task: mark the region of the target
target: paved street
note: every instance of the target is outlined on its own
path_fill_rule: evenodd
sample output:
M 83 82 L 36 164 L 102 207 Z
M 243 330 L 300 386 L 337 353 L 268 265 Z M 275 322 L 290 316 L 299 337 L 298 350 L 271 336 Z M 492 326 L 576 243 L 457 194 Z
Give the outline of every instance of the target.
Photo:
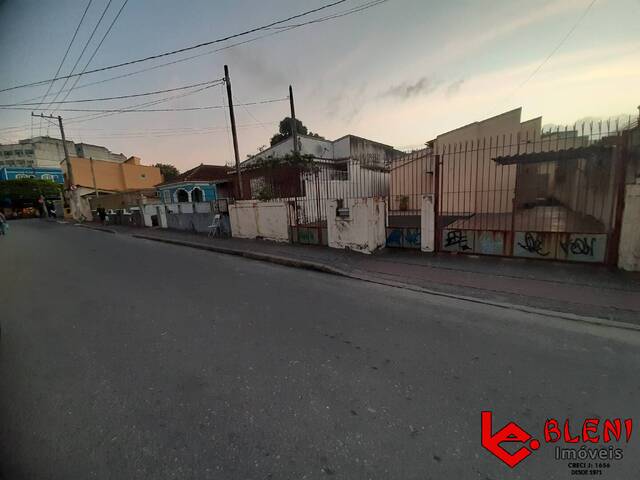
M 573 432 L 580 432 L 584 418 L 631 418 L 640 423 L 640 332 L 592 326 L 398 289 L 324 274 L 53 223 L 16 220 L 8 237 L 0 237 L 0 465 L 5 479 L 317 479 L 439 479 L 572 478 L 567 462 L 554 459 L 554 445 L 545 444 L 512 470 L 481 447 L 480 411 L 494 411 L 494 432 L 512 420 L 541 441 L 546 418 L 571 419 Z M 622 480 L 640 476 L 640 442 L 637 423 L 629 444 L 623 443 L 624 459 L 612 462 L 599 478 Z

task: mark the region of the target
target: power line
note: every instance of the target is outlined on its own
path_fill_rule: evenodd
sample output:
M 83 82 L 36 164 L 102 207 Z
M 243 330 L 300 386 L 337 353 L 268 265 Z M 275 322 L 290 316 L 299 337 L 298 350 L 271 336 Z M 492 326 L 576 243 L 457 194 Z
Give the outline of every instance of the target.
M 92 82 L 82 84 L 76 87 L 75 90 L 97 85 L 120 79 L 129 77 L 168 66 L 188 61 L 205 56 L 214 54 L 222 51 L 284 33 L 291 30 L 315 23 L 319 23 L 355 13 L 376 6 L 389 0 L 378 0 L 364 5 L 363 8 L 357 7 L 329 17 L 325 17 L 302 24 L 290 26 L 282 26 L 280 29 L 272 31 L 266 34 L 255 37 L 201 53 L 168 62 L 163 63 L 131 72 Z M 35 97 L 24 100 L 23 102 L 30 102 L 40 97 Z M 5 89 L 0 91 L 1 92 L 12 89 Z M 63 93 L 70 90 L 62 90 Z
M 54 80 L 66 79 L 122 67 L 177 54 L 218 43 L 250 34 L 299 18 L 303 17 L 345 2 L 348 0 L 338 0 L 314 9 L 309 10 L 262 26 L 253 28 L 242 32 L 230 35 L 213 40 L 147 57 L 142 58 L 78 73 L 72 74 L 60 77 L 38 81 L 6 88 L 0 90 L 2 92 L 32 86 L 44 84 Z
M 133 105 L 129 105 L 128 107 L 123 107 L 123 110 L 134 109 L 142 107 L 152 106 L 168 102 L 172 100 L 181 98 L 195 94 L 211 88 L 216 85 L 209 85 L 184 93 L 178 94 L 163 98 Z M 73 123 L 90 121 L 119 114 L 119 112 L 115 112 L 111 113 L 96 113 L 85 115 L 81 115 L 69 118 L 66 123 Z
M 216 49 L 169 62 L 164 63 L 132 72 L 111 77 L 101 80 L 80 85 L 75 88 L 76 90 L 105 83 L 114 80 L 125 78 L 164 67 L 198 58 L 204 56 L 213 54 L 225 50 L 248 43 L 274 35 L 284 32 L 282 31 L 276 31 L 257 37 Z M 30 102 L 37 100 L 39 96 L 23 100 L 21 103 Z M 63 93 L 70 91 L 70 89 L 61 91 Z
M 102 38 L 89 59 L 85 65 L 81 73 L 84 73 L 101 47 L 103 43 L 109 34 L 122 12 L 129 0 L 124 0 L 123 4 L 112 21 Z M 67 99 L 71 92 L 77 84 L 81 76 L 78 76 L 69 90 L 64 96 L 63 101 Z
M 225 133 L 226 126 L 213 126 L 211 127 L 188 130 L 181 130 L 151 131 L 133 132 L 115 133 L 93 134 L 84 134 L 87 135 L 91 135 L 91 138 L 134 138 L 157 137 L 185 136 L 190 135 L 202 135 L 216 132 Z M 265 125 L 263 124 L 249 123 L 251 124 L 245 124 L 237 125 L 237 128 L 253 128 Z M 271 122 L 270 125 L 277 125 L 279 122 Z M 78 128 L 73 131 L 83 131 Z
M 89 0 L 89 1 L 77 26 L 71 40 L 61 61 L 54 76 L 54 78 L 58 76 L 64 63 L 75 40 L 78 32 L 91 5 L 93 0 Z M 56 81 L 52 81 L 49 85 L 47 90 L 43 96 L 38 107 L 40 106 L 51 90 L 55 82 Z
M 275 29 L 296 28 L 316 23 L 320 23 L 326 21 L 342 17 L 363 11 L 381 4 L 386 2 L 389 0 L 372 0 L 367 3 L 361 5 L 344 11 L 318 18 L 307 22 L 278 27 L 270 27 Z
M 61 88 L 55 96 L 53 101 L 57 100 L 57 99 L 61 92 L 67 84 L 69 79 L 73 77 L 75 69 L 79 63 L 95 34 L 107 11 L 113 0 L 109 0 L 107 4 L 93 30 L 89 38 L 86 42 L 81 52 L 73 66 L 69 75 L 57 78 L 65 80 Z M 52 102 L 48 104 L 47 109 L 49 109 L 52 104 Z M 55 78 L 51 81 L 55 81 Z
M 177 108 L 155 109 L 136 109 L 132 108 L 116 109 L 82 109 L 68 108 L 57 109 L 57 111 L 66 112 L 82 112 L 105 113 L 118 113 L 163 112 L 192 111 L 226 108 L 226 105 L 211 105 L 207 106 Z M 275 99 L 237 104 L 235 105 L 243 106 L 264 104 L 285 101 L 289 98 L 278 98 L 280 99 Z M 0 109 L 7 110 L 34 110 L 26 107 L 0 107 Z M 209 85 L 207 88 L 218 85 L 219 84 Z
M 96 98 L 65 101 L 50 102 L 57 104 L 80 103 L 102 101 L 107 101 L 123 99 L 160 94 L 192 88 L 205 85 L 220 84 L 222 83 L 222 79 L 197 83 L 175 88 L 142 93 L 109 97 Z M 1 104 L 0 107 L 10 107 L 27 106 L 40 105 L 40 103 L 17 103 L 15 104 Z
M 566 34 L 560 41 L 543 61 L 531 72 L 529 76 L 510 93 L 507 97 L 510 97 L 516 92 L 520 89 L 531 80 L 564 44 L 573 33 L 594 5 L 597 0 L 592 0 L 583 12 L 581 16 L 577 20 Z
M 235 104 L 235 105 L 242 106 L 245 112 L 258 124 L 262 126 L 263 130 L 269 134 L 271 133 L 267 131 L 267 130 L 265 126 L 253 115 L 247 107 L 248 104 L 243 103 L 239 102 L 237 97 L 234 96 Z M 287 97 L 283 100 L 288 100 L 289 98 Z

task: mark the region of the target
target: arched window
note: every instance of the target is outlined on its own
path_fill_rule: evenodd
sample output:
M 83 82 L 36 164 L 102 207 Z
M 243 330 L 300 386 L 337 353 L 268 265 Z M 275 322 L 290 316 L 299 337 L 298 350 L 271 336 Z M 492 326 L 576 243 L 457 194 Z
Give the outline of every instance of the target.
M 198 187 L 195 187 L 191 192 L 192 203 L 193 202 L 202 202 L 203 200 L 203 194 L 202 190 Z
M 178 203 L 187 202 L 189 201 L 189 196 L 187 192 L 183 189 L 179 189 L 176 193 L 177 201 Z
M 50 174 L 42 174 L 41 177 L 41 179 L 45 180 L 49 180 L 53 181 L 54 179 L 52 175 Z

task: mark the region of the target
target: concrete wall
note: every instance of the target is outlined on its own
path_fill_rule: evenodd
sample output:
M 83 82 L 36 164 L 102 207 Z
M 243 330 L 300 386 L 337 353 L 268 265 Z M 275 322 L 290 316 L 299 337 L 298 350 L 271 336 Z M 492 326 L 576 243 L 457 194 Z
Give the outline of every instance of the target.
M 324 209 L 326 199 L 348 199 L 370 197 L 386 197 L 389 192 L 389 172 L 380 169 L 363 167 L 359 161 L 348 161 L 344 166 L 346 170 L 335 170 L 331 168 L 322 169 L 317 173 L 306 173 L 302 175 L 306 197 L 301 197 L 307 214 L 304 218 L 306 222 L 313 222 L 326 219 L 326 213 Z M 317 210 L 320 205 L 320 211 Z
M 386 235 L 385 228 L 385 202 L 383 198 L 369 198 L 346 199 L 342 205 L 350 210 L 348 217 L 337 217 L 338 200 L 331 199 L 326 201 L 328 245 L 333 248 L 349 249 L 369 254 L 385 246 Z
M 433 195 L 422 195 L 421 222 L 421 250 L 425 252 L 433 252 L 435 249 L 435 222 L 436 216 L 434 208 L 434 199 Z
M 232 236 L 242 238 L 262 238 L 268 240 L 285 242 L 289 241 L 289 208 L 285 202 L 262 202 L 249 200 L 247 201 L 239 201 L 229 206 L 229 215 L 230 219 Z
M 621 233 L 618 263 L 619 268 L 631 271 L 640 271 L 640 183 L 629 185 L 626 186 L 625 203 Z

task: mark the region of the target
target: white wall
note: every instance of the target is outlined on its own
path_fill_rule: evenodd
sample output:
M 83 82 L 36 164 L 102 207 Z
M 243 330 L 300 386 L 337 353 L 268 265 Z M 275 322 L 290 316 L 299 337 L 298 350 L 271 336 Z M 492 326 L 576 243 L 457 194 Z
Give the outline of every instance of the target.
M 288 206 L 283 202 L 239 201 L 229 206 L 229 213 L 231 225 L 232 236 L 242 238 L 255 238 L 259 237 L 268 240 L 285 242 L 289 241 L 289 225 Z
M 344 206 L 349 208 L 349 217 L 337 217 L 338 200 L 331 199 L 326 201 L 328 245 L 333 248 L 347 249 L 369 254 L 384 246 L 386 241 L 385 222 L 385 203 L 383 198 L 354 198 L 344 202 Z
M 636 183 L 631 185 L 626 186 L 625 204 L 622 223 L 619 252 L 618 265 L 621 269 L 632 271 L 640 271 L 640 184 Z
M 432 194 L 422 195 L 421 216 L 421 250 L 425 252 L 433 252 L 435 249 L 435 219 L 436 217 L 434 209 L 434 197 Z

